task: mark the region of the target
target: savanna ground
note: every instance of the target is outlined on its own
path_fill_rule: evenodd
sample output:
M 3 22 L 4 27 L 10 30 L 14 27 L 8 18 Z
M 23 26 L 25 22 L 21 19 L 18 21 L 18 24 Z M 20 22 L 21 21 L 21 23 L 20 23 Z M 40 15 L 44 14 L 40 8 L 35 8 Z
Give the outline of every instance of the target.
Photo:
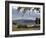
M 13 24 L 12 27 L 12 31 L 22 31 L 27 30 L 25 31 L 30 30 L 40 30 L 40 24 L 35 24 L 35 26 L 33 26 L 29 25 L 31 26 L 25 25 L 26 26 L 18 25 Z

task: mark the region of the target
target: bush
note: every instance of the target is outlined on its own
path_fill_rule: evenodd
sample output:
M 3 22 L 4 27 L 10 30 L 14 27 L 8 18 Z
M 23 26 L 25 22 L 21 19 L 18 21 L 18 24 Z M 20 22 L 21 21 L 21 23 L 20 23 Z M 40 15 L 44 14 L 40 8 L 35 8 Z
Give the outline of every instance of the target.
M 25 25 L 18 25 L 18 28 L 27 28 L 27 26 Z
M 23 26 L 26 28 L 27 28 L 27 25 Z
M 13 23 L 15 25 L 18 23 Z
M 21 28 L 23 26 L 19 25 L 18 24 L 18 28 Z

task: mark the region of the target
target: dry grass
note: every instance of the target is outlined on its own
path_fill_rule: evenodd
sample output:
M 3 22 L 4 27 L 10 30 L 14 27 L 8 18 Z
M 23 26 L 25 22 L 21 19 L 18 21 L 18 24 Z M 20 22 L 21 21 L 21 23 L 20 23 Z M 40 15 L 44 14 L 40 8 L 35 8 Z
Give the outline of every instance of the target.
M 32 27 L 22 28 L 23 27 L 18 28 L 17 25 L 12 25 L 12 31 L 19 31 L 30 30 L 40 30 L 40 25 Z

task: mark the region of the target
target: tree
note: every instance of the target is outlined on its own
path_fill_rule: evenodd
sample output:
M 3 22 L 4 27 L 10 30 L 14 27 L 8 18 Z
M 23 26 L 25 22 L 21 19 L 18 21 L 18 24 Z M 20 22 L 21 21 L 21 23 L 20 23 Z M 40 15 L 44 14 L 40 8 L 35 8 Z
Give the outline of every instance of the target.
M 36 24 L 40 24 L 40 18 L 36 18 L 35 22 Z

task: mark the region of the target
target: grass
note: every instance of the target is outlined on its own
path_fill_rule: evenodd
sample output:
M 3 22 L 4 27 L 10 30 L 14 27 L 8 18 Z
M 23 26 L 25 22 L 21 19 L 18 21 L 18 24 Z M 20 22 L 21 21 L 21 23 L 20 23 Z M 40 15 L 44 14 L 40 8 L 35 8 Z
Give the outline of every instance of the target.
M 20 25 L 14 25 L 13 23 L 12 27 L 12 31 L 19 31 L 30 30 L 40 30 L 40 24 L 38 24 L 34 26 L 28 27 L 25 25 L 24 26 Z M 37 25 L 38 25 L 38 26 L 37 27 Z

